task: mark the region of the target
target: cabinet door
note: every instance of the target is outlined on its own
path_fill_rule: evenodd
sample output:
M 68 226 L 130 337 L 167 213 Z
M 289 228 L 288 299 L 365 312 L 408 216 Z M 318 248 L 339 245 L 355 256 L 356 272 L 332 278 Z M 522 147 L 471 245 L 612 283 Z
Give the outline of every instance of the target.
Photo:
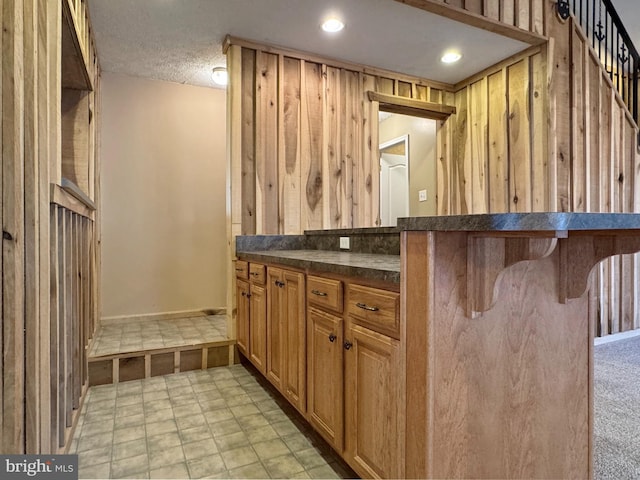
M 269 267 L 267 273 L 267 332 L 266 336 L 267 344 L 266 356 L 267 354 L 266 372 L 267 378 L 281 391 L 283 391 L 284 352 L 285 306 L 283 300 L 285 294 L 283 278 L 283 270 Z
M 404 432 L 399 423 L 401 400 L 399 341 L 352 323 L 350 318 L 345 341 L 345 383 L 346 387 L 345 404 L 345 458 L 361 476 L 376 478 L 403 478 L 403 466 L 401 461 L 402 441 Z
M 266 337 L 266 324 L 267 302 L 265 289 L 264 287 L 252 284 L 250 294 L 250 358 L 252 362 L 261 373 L 265 374 L 266 370 L 266 352 L 267 348 Z
M 310 306 L 307 311 L 308 325 L 308 348 L 307 370 L 308 400 L 307 407 L 309 420 L 321 434 L 338 452 L 342 452 L 344 439 L 343 422 L 343 331 L 342 318 L 322 311 Z
M 304 274 L 285 270 L 283 274 L 284 291 L 283 314 L 286 320 L 284 329 L 285 343 L 285 360 L 284 393 L 291 403 L 303 414 L 306 410 L 306 338 L 305 305 L 305 283 Z
M 245 356 L 249 357 L 249 317 L 250 313 L 249 304 L 250 299 L 249 294 L 249 283 L 246 281 L 238 279 L 236 282 L 236 301 L 237 305 L 236 322 L 237 329 L 236 334 L 238 348 Z

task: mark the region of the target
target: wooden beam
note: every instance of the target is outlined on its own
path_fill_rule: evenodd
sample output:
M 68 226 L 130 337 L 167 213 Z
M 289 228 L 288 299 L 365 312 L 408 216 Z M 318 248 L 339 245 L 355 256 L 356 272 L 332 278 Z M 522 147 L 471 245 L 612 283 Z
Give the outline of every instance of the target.
M 367 91 L 369 101 L 375 101 L 379 102 L 380 110 L 395 113 L 433 119 L 440 120 L 445 120 L 451 115 L 456 113 L 456 108 L 453 106 L 445 105 L 424 101 L 411 99 L 393 95 L 384 94 L 372 91 Z
M 59 185 L 54 184 L 50 184 L 50 203 L 58 205 L 77 214 L 90 219 L 93 220 L 94 212 L 74 196 L 68 193 L 68 190 L 64 189 Z
M 542 35 L 525 30 L 476 13 L 449 5 L 437 0 L 395 0 L 395 1 L 421 9 L 450 19 L 456 21 L 514 39 L 532 45 L 539 45 L 544 43 L 547 39 Z

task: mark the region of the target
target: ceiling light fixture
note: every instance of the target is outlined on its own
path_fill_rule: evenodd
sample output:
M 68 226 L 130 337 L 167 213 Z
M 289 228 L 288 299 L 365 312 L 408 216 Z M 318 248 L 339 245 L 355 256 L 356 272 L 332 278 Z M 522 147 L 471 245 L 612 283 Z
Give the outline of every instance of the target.
M 222 86 L 226 86 L 228 83 L 228 73 L 226 67 L 214 67 L 212 71 L 212 77 L 215 84 Z
M 460 53 L 453 51 L 449 51 L 451 52 L 447 52 L 441 57 L 441 61 L 448 64 L 450 63 L 454 63 L 461 59 L 462 55 Z
M 344 23 L 340 20 L 334 17 L 333 17 L 326 20 L 322 25 L 322 29 L 326 32 L 331 33 L 335 33 L 341 31 L 344 27 Z

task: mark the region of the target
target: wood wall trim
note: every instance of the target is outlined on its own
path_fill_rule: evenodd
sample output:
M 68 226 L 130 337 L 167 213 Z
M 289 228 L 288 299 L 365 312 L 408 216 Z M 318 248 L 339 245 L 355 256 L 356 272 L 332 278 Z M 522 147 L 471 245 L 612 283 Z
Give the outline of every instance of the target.
M 55 204 L 89 219 L 93 221 L 94 210 L 91 209 L 84 204 L 74 196 L 69 193 L 59 185 L 55 184 L 50 184 L 50 203 Z
M 437 0 L 395 0 L 395 1 L 466 24 L 475 27 L 524 42 L 533 45 L 539 45 L 547 41 L 545 36 L 525 30 L 473 12 L 447 4 Z
M 454 86 L 447 83 L 435 81 L 371 66 L 347 62 L 341 60 L 324 57 L 313 53 L 299 51 L 279 46 L 265 44 L 258 41 L 227 35 L 223 42 L 223 53 L 226 53 L 231 45 L 236 45 L 258 51 L 275 54 L 319 64 L 324 64 L 330 67 L 340 68 L 364 74 L 391 78 L 405 82 L 414 83 L 420 86 L 427 86 L 435 89 L 447 91 L 453 91 Z
M 456 108 L 453 106 L 445 105 L 419 100 L 411 99 L 394 95 L 384 94 L 372 91 L 367 91 L 369 101 L 376 101 L 380 103 L 381 110 L 396 113 L 440 120 L 445 120 L 451 115 L 456 113 Z

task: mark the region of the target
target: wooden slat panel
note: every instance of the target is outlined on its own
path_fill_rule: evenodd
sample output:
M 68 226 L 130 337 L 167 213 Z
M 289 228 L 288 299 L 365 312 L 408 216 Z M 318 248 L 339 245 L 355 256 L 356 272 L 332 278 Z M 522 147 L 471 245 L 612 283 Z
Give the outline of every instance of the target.
M 39 160 L 38 151 L 37 42 L 37 0 L 23 0 L 24 27 L 23 34 L 24 56 L 24 97 L 23 101 L 24 141 L 24 196 L 25 228 L 24 233 L 25 251 L 25 329 L 24 333 L 25 345 L 25 416 L 24 420 L 25 452 L 32 454 L 40 452 L 40 403 L 40 364 L 39 353 L 40 307 L 39 220 Z
M 488 144 L 487 140 L 488 130 L 488 80 L 485 78 L 469 86 L 470 97 L 469 102 L 470 111 L 469 112 L 471 129 L 470 134 L 471 138 L 472 182 L 472 207 L 471 212 L 475 214 L 483 213 L 487 213 L 488 209 Z
M 572 50 L 573 67 L 571 71 L 571 86 L 572 90 L 571 101 L 571 113 L 572 129 L 571 133 L 572 145 L 572 160 L 571 164 L 572 172 L 572 206 L 571 211 L 584 212 L 587 194 L 585 182 L 587 172 L 585 154 L 585 120 L 584 75 L 584 50 L 585 46 L 582 38 L 573 27 L 572 32 L 572 40 L 571 44 Z
M 58 274 L 58 361 L 58 377 L 57 381 L 58 385 L 58 447 L 63 447 L 65 439 L 67 390 L 66 385 L 67 371 L 68 367 L 67 360 L 67 323 L 66 321 L 68 313 L 67 304 L 67 290 L 69 286 L 67 282 L 67 215 L 61 207 L 57 209 L 58 238 L 57 242 L 58 246 L 58 254 L 57 261 L 59 269 Z
M 633 200 L 634 188 L 634 172 L 636 153 L 637 132 L 625 115 L 625 107 L 621 108 L 622 114 L 622 119 L 621 146 L 623 150 L 621 157 L 621 174 L 619 181 L 622 192 L 621 199 L 621 207 L 620 211 L 624 213 L 629 213 L 633 211 L 634 204 Z M 621 331 L 628 331 L 634 329 L 634 292 L 635 288 L 634 279 L 634 255 L 621 255 L 621 306 L 620 317 Z
M 468 214 L 472 205 L 471 192 L 471 164 L 470 141 L 470 134 L 468 126 L 468 88 L 465 88 L 455 94 L 456 117 L 455 136 L 455 140 L 453 146 L 454 161 L 452 171 L 452 176 L 454 188 L 452 201 L 453 211 L 459 214 Z
M 403 97 L 410 98 L 412 97 L 411 84 L 411 83 L 400 81 L 398 81 L 397 90 L 397 95 Z
M 545 13 L 544 11 L 545 7 L 545 2 L 540 2 L 536 0 L 531 0 L 531 28 L 532 32 L 542 35 L 544 35 L 545 31 L 544 25 Z
M 437 184 L 437 209 L 439 215 L 446 215 L 454 213 L 452 204 L 453 192 L 454 189 L 452 171 L 453 167 L 453 133 L 456 122 L 456 116 L 451 116 L 448 120 L 439 122 L 437 128 L 437 141 L 436 148 L 437 164 L 436 168 Z M 439 91 L 443 103 L 450 104 L 455 101 L 453 93 Z
M 483 14 L 483 0 L 465 0 L 465 9 L 471 12 L 481 15 Z
M 528 31 L 531 30 L 530 25 L 530 0 L 516 0 L 515 11 L 515 25 L 520 28 Z
M 64 319 L 65 327 L 65 376 L 63 385 L 65 385 L 65 426 L 70 427 L 72 423 L 73 395 L 73 382 L 74 324 L 75 310 L 74 301 L 75 285 L 73 271 L 75 224 L 72 213 L 65 210 L 65 229 L 64 233 L 65 239 L 65 262 L 64 266 L 65 282 L 65 315 Z
M 428 86 L 420 85 L 414 85 L 415 89 L 414 90 L 414 99 L 425 101 L 430 101 L 430 90 Z
M 255 51 L 243 48 L 241 52 L 242 75 L 241 80 L 241 147 L 241 195 L 241 210 L 242 234 L 246 235 L 257 233 L 256 226 L 256 148 L 255 144 L 256 128 L 255 110 L 256 96 L 256 55 Z
M 256 116 L 255 126 L 256 138 L 256 233 L 265 234 L 273 234 L 278 233 L 278 106 L 278 59 L 277 55 L 257 51 L 256 58 Z
M 341 94 L 343 93 L 341 88 L 342 82 L 340 69 L 328 67 L 326 77 L 326 133 L 327 157 L 328 163 L 325 177 L 329 187 L 326 199 L 329 208 L 325 205 L 325 213 L 329 218 L 325 224 L 326 228 L 342 228 L 348 224 L 349 215 L 344 216 L 344 209 L 348 209 L 346 177 L 346 164 L 341 147 L 343 118 L 341 114 L 342 110 Z
M 531 211 L 531 149 L 529 99 L 529 77 L 528 60 L 523 60 L 509 67 L 508 66 L 509 116 L 508 127 L 510 187 L 509 192 L 510 212 L 526 212 Z
M 300 60 L 284 57 L 282 61 L 281 83 L 282 87 L 282 99 L 280 103 L 282 108 L 281 137 L 279 152 L 280 158 L 280 186 L 281 198 L 280 221 L 282 225 L 282 234 L 298 234 L 301 230 L 301 198 L 300 139 Z
M 2 137 L 2 226 L 3 230 L 2 253 L 2 335 L 3 353 L 2 392 L 3 397 L 2 412 L 2 451 L 8 453 L 24 453 L 24 316 L 25 282 L 24 259 L 24 197 L 23 86 L 24 69 L 23 24 L 23 5 L 21 1 L 5 0 L 3 4 L 2 27 L 2 120 L 0 124 Z
M 321 65 L 315 63 L 303 62 L 302 67 L 301 98 L 301 177 L 305 192 L 303 196 L 302 215 L 302 229 L 321 229 L 323 220 L 322 208 L 323 180 L 322 164 L 323 142 L 322 136 L 323 132 L 323 82 Z
M 500 6 L 500 20 L 504 23 L 511 25 L 515 25 L 515 4 L 516 0 L 500 0 L 501 5 Z
M 359 140 L 360 138 L 360 109 L 361 103 L 357 100 L 359 92 L 359 81 L 357 73 L 345 70 L 341 71 L 342 94 L 341 96 L 343 125 L 342 132 L 342 145 L 346 171 L 345 180 L 347 191 L 347 200 L 351 206 L 349 217 L 349 227 L 356 227 L 360 226 L 360 217 L 358 209 L 358 200 L 357 193 L 360 188 L 359 178 L 357 174 L 357 166 L 360 162 L 361 153 Z M 343 216 L 347 214 L 343 210 Z
M 546 63 L 546 53 L 538 53 L 531 57 L 532 90 L 531 107 L 532 121 L 532 180 L 532 211 L 543 212 L 549 210 L 549 202 L 550 190 L 548 170 L 548 143 L 547 139 L 548 119 L 548 105 Z
M 378 122 L 377 112 L 373 111 L 373 102 L 370 101 L 362 94 L 367 91 L 372 91 L 375 87 L 375 80 L 374 76 L 361 74 L 360 76 L 361 92 L 360 100 L 362 104 L 361 110 L 362 112 L 362 162 L 359 169 L 360 181 L 361 188 L 360 192 L 363 196 L 360 200 L 362 207 L 360 211 L 362 212 L 361 227 L 369 227 L 377 225 L 377 208 L 374 208 L 374 203 L 377 205 L 379 194 L 377 194 L 379 186 L 378 152 L 378 142 L 377 138 Z M 375 191 L 373 186 L 374 180 L 378 186 Z
M 376 91 L 380 93 L 392 95 L 394 94 L 394 83 L 393 79 L 380 77 L 377 77 L 377 86 Z
M 506 69 L 488 77 L 489 99 L 488 107 L 489 111 L 488 123 L 489 161 L 489 212 L 494 213 L 500 213 L 508 211 L 508 161 L 507 138 L 507 112 L 506 89 Z
M 500 2 L 495 0 L 484 0 L 484 15 L 491 19 L 500 20 Z
M 588 186 L 589 194 L 587 197 L 586 210 L 592 212 L 600 212 L 600 142 L 602 131 L 599 120 L 600 120 L 601 103 L 600 98 L 602 76 L 598 59 L 588 54 L 587 65 L 587 94 L 586 101 L 588 106 L 587 121 L 585 127 L 585 136 L 587 140 L 586 146 L 588 150 L 584 153 L 589 160 L 589 175 Z

